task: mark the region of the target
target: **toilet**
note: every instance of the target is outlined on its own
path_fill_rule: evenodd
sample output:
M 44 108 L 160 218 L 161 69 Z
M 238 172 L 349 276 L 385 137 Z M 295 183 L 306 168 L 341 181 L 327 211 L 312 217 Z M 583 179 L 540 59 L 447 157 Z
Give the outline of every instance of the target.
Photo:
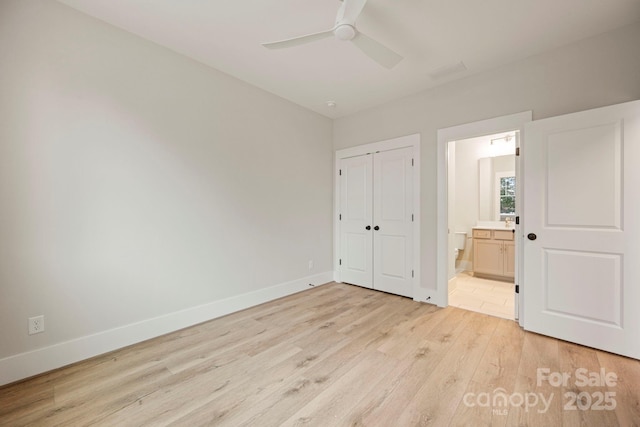
M 459 256 L 461 251 L 465 249 L 467 237 L 467 233 L 465 232 L 455 232 L 454 238 L 455 252 L 455 258 L 457 259 Z

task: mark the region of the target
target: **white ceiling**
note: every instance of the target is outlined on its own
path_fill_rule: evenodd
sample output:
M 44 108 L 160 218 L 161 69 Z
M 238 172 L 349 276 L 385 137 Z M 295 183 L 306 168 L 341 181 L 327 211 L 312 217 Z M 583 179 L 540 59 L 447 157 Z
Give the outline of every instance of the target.
M 333 26 L 340 2 L 335 0 L 58 0 L 90 15 L 164 46 L 326 116 L 336 118 L 475 73 L 492 68 L 626 25 L 640 20 L 640 0 L 369 0 L 357 22 L 357 28 L 405 57 L 392 71 L 385 69 L 367 57 L 352 44 L 331 38 L 283 50 L 268 50 L 259 44 L 329 29 Z M 436 79 L 430 76 L 433 72 L 461 61 L 466 65 L 467 70 Z M 330 109 L 325 103 L 331 100 L 338 104 Z

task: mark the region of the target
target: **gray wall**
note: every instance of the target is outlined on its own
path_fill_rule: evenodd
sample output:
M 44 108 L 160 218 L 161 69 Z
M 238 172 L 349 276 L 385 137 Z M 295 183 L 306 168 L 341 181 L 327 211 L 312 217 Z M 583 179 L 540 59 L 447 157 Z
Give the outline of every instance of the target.
M 0 321 L 0 358 L 71 340 L 261 289 L 332 269 L 332 125 L 331 120 L 50 0 L 2 0 L 0 7 Z M 27 317 L 45 314 L 46 333 L 27 336 Z M 308 271 L 309 259 L 314 260 L 314 270 Z
M 640 56 L 637 51 L 640 44 L 640 24 L 635 24 L 540 55 L 487 72 L 482 73 L 334 121 L 334 148 L 339 149 L 415 133 L 421 133 L 421 189 L 422 207 L 421 214 L 422 280 L 421 287 L 429 289 L 436 289 L 436 205 L 444 200 L 444 195 L 436 195 L 436 146 L 438 129 L 530 110 L 533 111 L 534 120 L 632 100 L 640 99 Z

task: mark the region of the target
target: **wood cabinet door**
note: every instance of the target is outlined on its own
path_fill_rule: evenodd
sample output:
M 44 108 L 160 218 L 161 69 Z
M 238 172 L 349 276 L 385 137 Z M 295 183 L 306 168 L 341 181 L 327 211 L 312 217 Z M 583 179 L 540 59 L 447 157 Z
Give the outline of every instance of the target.
M 501 241 L 478 239 L 474 239 L 474 272 L 499 276 L 503 275 L 503 255 L 502 251 L 503 245 Z

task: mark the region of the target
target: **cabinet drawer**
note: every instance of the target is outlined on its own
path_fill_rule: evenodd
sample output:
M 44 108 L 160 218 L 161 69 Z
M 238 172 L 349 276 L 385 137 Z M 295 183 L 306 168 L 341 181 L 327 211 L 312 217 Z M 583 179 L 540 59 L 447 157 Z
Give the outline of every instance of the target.
M 473 229 L 473 238 L 488 239 L 492 238 L 491 237 L 491 230 L 477 229 Z
M 494 230 L 494 239 L 499 240 L 514 240 L 514 230 Z

